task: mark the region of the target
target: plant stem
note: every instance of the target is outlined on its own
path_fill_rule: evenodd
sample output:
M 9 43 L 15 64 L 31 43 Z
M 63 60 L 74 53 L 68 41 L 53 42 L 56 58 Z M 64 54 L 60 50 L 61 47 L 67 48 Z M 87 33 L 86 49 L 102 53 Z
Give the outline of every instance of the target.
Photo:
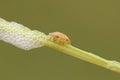
M 44 41 L 45 46 L 47 46 L 57 50 L 64 53 L 75 57 L 79 59 L 82 59 L 83 60 L 97 65 L 108 69 L 113 71 L 118 72 L 120 73 L 120 63 L 115 61 L 111 61 L 103 58 L 99 56 L 93 54 L 82 50 L 75 47 L 71 45 L 61 45 L 49 40 L 45 42 Z

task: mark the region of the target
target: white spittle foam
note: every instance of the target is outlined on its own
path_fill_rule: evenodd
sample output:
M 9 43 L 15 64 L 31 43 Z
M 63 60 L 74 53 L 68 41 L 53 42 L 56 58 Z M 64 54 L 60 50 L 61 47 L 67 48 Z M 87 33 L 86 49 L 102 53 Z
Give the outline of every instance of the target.
M 25 50 L 29 50 L 35 48 L 37 48 L 43 46 L 42 41 L 46 40 L 47 38 L 47 36 L 43 33 L 36 30 L 31 30 L 28 28 L 22 25 L 15 22 L 9 22 L 3 19 L 0 19 L 0 40 L 2 40 L 13 45 L 17 47 Z

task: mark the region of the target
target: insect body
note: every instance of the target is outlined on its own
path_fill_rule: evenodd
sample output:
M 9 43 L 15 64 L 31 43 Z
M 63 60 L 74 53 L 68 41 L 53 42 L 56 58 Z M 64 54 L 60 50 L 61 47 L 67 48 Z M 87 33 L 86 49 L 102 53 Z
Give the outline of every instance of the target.
M 71 44 L 71 40 L 64 34 L 60 32 L 51 32 L 53 33 L 49 33 L 50 39 L 58 43 L 63 44 Z

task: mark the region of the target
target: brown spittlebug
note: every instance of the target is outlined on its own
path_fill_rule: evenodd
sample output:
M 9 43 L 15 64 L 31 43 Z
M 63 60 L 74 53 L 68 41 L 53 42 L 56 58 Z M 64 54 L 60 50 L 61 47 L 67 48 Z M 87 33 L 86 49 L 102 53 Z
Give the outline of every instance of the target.
M 58 43 L 63 44 L 71 44 L 71 39 L 70 41 L 69 37 L 66 37 L 68 36 L 63 33 L 59 32 L 51 32 L 53 33 L 49 33 L 50 39 Z

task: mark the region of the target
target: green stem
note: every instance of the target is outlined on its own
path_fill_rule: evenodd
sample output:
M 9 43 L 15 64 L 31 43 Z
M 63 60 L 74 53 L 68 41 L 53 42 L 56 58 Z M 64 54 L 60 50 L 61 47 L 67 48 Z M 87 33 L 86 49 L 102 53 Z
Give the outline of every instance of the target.
M 75 57 L 79 59 L 82 59 L 83 60 L 97 65 L 111 70 L 117 72 L 119 72 L 120 74 L 120 64 L 118 62 L 114 61 L 107 60 L 103 58 L 88 52 L 82 50 L 75 47 L 71 45 L 62 45 L 55 43 L 52 41 L 49 40 L 43 43 L 45 43 L 45 46 L 47 46 L 57 50 L 64 53 Z

